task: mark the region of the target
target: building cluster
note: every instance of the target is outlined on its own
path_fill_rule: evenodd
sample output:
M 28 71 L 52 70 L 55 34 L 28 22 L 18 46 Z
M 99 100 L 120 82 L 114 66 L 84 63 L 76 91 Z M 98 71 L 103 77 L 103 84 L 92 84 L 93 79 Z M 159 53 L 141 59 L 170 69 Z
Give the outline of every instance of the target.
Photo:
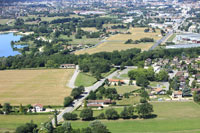
M 168 88 L 166 88 L 166 85 L 163 89 L 163 85 L 153 88 L 152 92 L 151 93 L 152 95 L 150 96 L 166 94 L 169 89 L 171 89 L 172 90 L 171 99 L 176 100 L 185 100 L 185 96 L 187 100 L 187 98 L 192 96 L 194 91 L 196 91 L 200 92 L 200 72 L 199 74 L 200 66 L 200 57 L 196 58 L 190 58 L 183 55 L 181 56 L 183 57 L 175 57 L 171 59 L 164 59 L 160 58 L 156 59 L 153 60 L 149 58 L 145 60 L 145 67 L 150 67 L 150 66 L 154 68 L 155 73 L 157 73 L 161 70 L 163 69 L 167 71 L 169 76 Z

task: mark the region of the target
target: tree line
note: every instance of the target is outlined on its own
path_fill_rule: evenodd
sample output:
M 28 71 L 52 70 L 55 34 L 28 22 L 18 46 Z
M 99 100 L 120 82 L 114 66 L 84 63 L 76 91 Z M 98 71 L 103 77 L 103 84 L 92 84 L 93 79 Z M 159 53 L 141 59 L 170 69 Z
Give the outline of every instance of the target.
M 25 55 L 25 54 L 0 58 L 0 70 L 9 69 L 35 68 L 49 66 L 47 67 L 55 68 L 59 67 L 60 64 L 77 64 L 79 65 L 81 70 L 85 72 L 97 73 L 102 73 L 108 71 L 109 71 L 111 65 L 113 65 L 134 66 L 132 65 L 143 67 L 144 65 L 144 61 L 148 58 L 154 59 L 159 58 L 167 58 L 171 59 L 176 56 L 180 57 L 184 52 L 188 57 L 192 58 L 197 57 L 200 55 L 200 48 L 180 49 L 173 49 L 167 50 L 167 49 L 148 51 L 141 52 L 141 50 L 139 49 L 130 49 L 121 51 L 105 52 L 96 53 L 91 55 L 86 54 L 80 55 L 69 54 L 69 52 L 65 51 L 61 51 L 57 54 L 54 48 L 50 49 L 44 53 L 33 53 L 29 55 Z M 48 44 L 47 44 L 50 48 L 52 46 Z

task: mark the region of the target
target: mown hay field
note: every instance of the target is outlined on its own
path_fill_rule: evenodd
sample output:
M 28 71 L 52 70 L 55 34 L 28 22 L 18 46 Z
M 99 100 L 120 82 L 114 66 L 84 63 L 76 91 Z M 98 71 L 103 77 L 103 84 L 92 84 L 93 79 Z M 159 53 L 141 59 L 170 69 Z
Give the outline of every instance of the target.
M 154 43 L 154 42 L 147 43 L 131 44 L 125 44 L 125 43 L 128 39 L 137 40 L 138 40 L 145 37 L 152 38 L 156 41 L 160 39 L 161 39 L 161 35 L 159 30 L 155 30 L 157 31 L 154 33 L 152 32 L 146 33 L 143 31 L 147 28 L 132 28 L 128 31 L 132 34 L 118 34 L 110 36 L 104 43 L 102 43 L 96 47 L 82 50 L 75 52 L 75 54 L 82 54 L 86 53 L 91 54 L 99 52 L 107 51 L 105 52 L 111 52 L 115 50 L 124 50 L 132 48 L 139 48 L 144 51 L 149 49 L 150 48 L 151 48 Z
M 7 102 L 11 104 L 11 105 L 15 105 L 24 104 L 22 105 L 39 103 L 45 105 L 62 105 L 64 97 L 70 95 L 71 89 L 72 88 L 67 88 L 66 85 L 70 79 L 73 74 L 74 70 L 72 69 L 68 70 L 64 69 L 47 69 L 43 70 L 12 70 L 0 71 L 0 103 L 2 104 Z

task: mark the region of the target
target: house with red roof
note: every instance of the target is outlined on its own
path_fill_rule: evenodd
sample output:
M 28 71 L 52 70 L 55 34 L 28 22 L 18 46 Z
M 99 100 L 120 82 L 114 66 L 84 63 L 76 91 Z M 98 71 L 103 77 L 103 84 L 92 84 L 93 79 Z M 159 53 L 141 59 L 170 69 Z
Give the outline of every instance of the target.
M 121 84 L 125 84 L 126 83 L 122 80 L 116 79 L 109 79 L 109 83 L 112 85 L 118 85 L 119 81 Z
M 172 97 L 175 98 L 182 98 L 182 91 L 175 91 L 172 93 Z
M 36 104 L 32 105 L 33 107 L 33 111 L 35 112 L 39 112 L 44 111 L 44 108 L 42 104 Z

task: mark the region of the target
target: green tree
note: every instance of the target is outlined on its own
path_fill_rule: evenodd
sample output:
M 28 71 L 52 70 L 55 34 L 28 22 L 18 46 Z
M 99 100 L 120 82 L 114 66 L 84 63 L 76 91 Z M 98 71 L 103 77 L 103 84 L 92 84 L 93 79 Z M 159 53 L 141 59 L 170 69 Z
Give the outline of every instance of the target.
M 156 77 L 157 81 L 168 81 L 169 76 L 168 75 L 167 71 L 163 70 L 159 70 L 161 71 L 157 74 L 156 73 Z
M 19 18 L 17 19 L 16 20 L 14 24 L 16 25 L 14 26 L 23 26 L 24 24 L 24 20 Z
M 37 126 L 37 125 L 32 122 L 34 121 L 29 122 L 31 123 L 27 123 L 16 128 L 15 132 L 18 133 L 34 133 L 35 130 L 36 132 Z
M 52 60 L 48 60 L 46 64 L 45 63 L 45 67 L 50 68 L 54 68 L 55 66 L 55 62 Z
M 92 120 L 93 118 L 93 110 L 89 108 L 86 108 L 82 110 L 80 114 L 80 116 L 82 119 L 83 120 Z
M 143 90 L 141 90 L 141 92 L 140 96 L 146 100 L 149 100 L 149 95 L 147 91 Z
M 46 122 L 44 125 L 44 126 L 48 133 L 53 133 L 54 128 L 53 127 L 52 122 Z
M 121 86 L 122 85 L 120 80 L 119 82 L 118 80 L 118 86 Z
M 129 85 L 133 85 L 133 80 L 130 79 L 129 81 Z
M 191 87 L 194 88 L 196 88 L 197 81 L 195 79 L 192 83 Z
M 130 105 L 127 110 L 128 110 L 128 114 L 130 118 L 132 118 L 134 114 L 134 107 L 131 105 Z
M 146 71 L 146 75 L 148 80 L 153 81 L 155 80 L 155 73 L 153 67 L 149 67 Z
M 124 107 L 123 111 L 120 113 L 120 117 L 124 119 L 129 119 L 130 118 L 127 107 Z
M 91 128 L 92 132 L 93 133 L 109 133 L 109 131 L 106 126 L 99 121 L 95 120 L 96 121 L 91 122 L 89 126 Z
M 4 110 L 5 114 L 9 114 L 11 112 L 12 106 L 11 107 L 10 103 L 4 103 L 3 108 L 3 112 Z
M 105 90 L 105 97 L 110 99 L 113 100 L 111 99 L 117 100 L 119 98 L 119 94 L 118 94 L 116 89 L 114 88 L 109 88 Z
M 136 79 L 136 83 L 138 86 L 147 87 L 149 85 L 149 81 L 147 80 L 146 76 L 142 75 L 140 77 L 139 75 Z
M 92 100 L 96 100 L 96 93 L 94 91 L 90 91 L 88 98 L 88 99 Z
M 63 119 L 66 120 L 77 120 L 77 114 L 70 113 L 66 113 L 63 115 Z
M 193 99 L 194 101 L 195 102 L 199 103 L 200 101 L 200 94 L 195 91 L 193 95 Z
M 64 121 L 62 125 L 62 127 L 63 127 L 65 132 L 67 133 L 71 133 L 73 130 L 73 129 L 70 122 L 68 122 Z
M 170 83 L 171 88 L 173 88 L 175 90 L 179 90 L 179 88 L 178 77 L 174 77 L 173 81 L 171 82 Z
M 56 109 L 54 111 L 54 124 L 56 128 L 58 124 L 57 117 L 58 113 Z
M 107 109 L 105 113 L 107 119 L 112 119 L 112 120 L 120 118 L 119 117 L 119 113 L 118 115 L 117 111 L 112 108 L 111 109 Z
M 64 107 L 66 107 L 70 105 L 72 103 L 73 99 L 72 98 L 68 96 L 69 97 L 65 97 L 64 100 Z
M 84 100 L 84 108 L 87 108 L 87 102 L 88 101 Z
M 84 91 L 85 90 L 84 86 L 80 86 L 78 87 L 73 89 L 71 93 L 71 96 L 75 99 L 79 97 Z
M 140 117 L 145 118 L 147 118 L 147 116 L 150 116 L 153 111 L 153 106 L 150 104 L 146 102 L 147 103 L 142 103 L 138 105 L 137 106 L 137 111 Z
M 105 115 L 103 111 L 102 113 L 100 113 L 97 117 L 97 119 L 105 119 Z
M 19 113 L 23 113 L 24 111 L 23 112 L 23 108 L 22 104 L 20 104 L 19 109 Z
M 97 80 L 97 81 L 101 80 L 102 77 L 100 72 L 96 71 L 93 75 L 94 75 Z
M 107 79 L 105 79 L 105 85 L 110 86 L 109 80 Z

